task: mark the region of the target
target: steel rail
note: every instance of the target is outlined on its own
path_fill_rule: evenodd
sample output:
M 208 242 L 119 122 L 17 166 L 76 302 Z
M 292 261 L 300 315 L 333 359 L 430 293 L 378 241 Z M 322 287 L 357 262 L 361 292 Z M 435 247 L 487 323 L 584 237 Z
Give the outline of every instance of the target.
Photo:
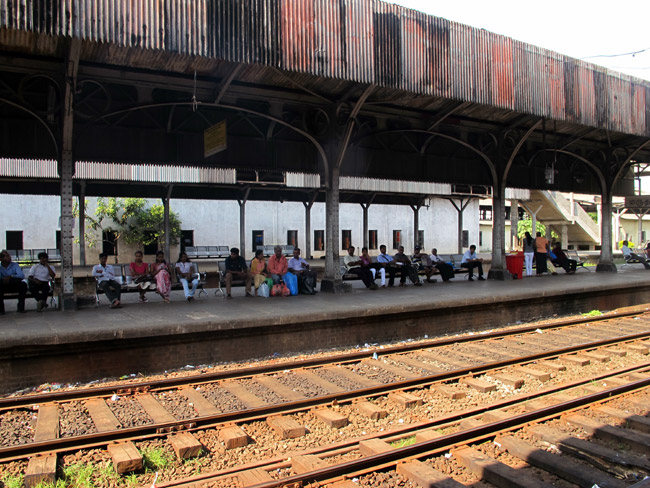
M 330 481 L 336 477 L 356 475 L 363 469 L 369 470 L 382 464 L 393 465 L 407 457 L 415 459 L 427 456 L 436 451 L 443 451 L 454 445 L 492 437 L 496 433 L 513 429 L 534 421 L 539 422 L 590 404 L 594 404 L 606 399 L 650 386 L 650 378 L 639 380 L 536 410 L 443 436 L 410 446 L 415 451 L 397 459 L 390 459 L 386 462 L 381 455 L 369 456 L 363 459 L 378 459 L 377 463 L 321 479 L 312 477 L 313 472 L 305 473 L 302 479 L 286 478 L 276 481 L 289 484 L 310 481 Z M 650 362 L 643 365 L 607 373 L 552 388 L 539 393 L 524 395 L 486 406 L 460 412 L 427 422 L 423 422 L 387 432 L 378 433 L 364 438 L 381 438 L 385 440 L 404 436 L 414 432 L 449 425 L 466 418 L 476 416 L 487 412 L 514 406 L 539 397 L 548 396 L 573 389 L 589 383 L 633 372 L 650 372 Z M 249 469 L 269 467 L 277 468 L 287 462 L 285 456 L 241 468 L 236 467 L 222 470 L 215 473 L 207 473 L 180 480 L 157 483 L 157 488 L 167 488 L 178 487 L 235 475 Z M 355 438 L 336 445 L 312 449 L 304 454 L 314 454 L 331 453 L 355 446 L 362 438 Z M 405 448 L 394 448 L 390 453 L 404 453 Z M 259 488 L 267 488 L 284 485 L 260 484 Z M 355 465 L 360 460 L 355 460 L 337 466 Z M 336 466 L 324 468 L 328 470 Z
M 650 331 L 642 333 L 567 347 L 555 350 L 542 352 L 527 356 L 473 366 L 457 370 L 420 377 L 398 382 L 336 393 L 295 401 L 199 417 L 171 422 L 150 424 L 104 432 L 67 437 L 0 448 L 0 461 L 10 459 L 19 459 L 46 451 L 64 452 L 69 450 L 103 445 L 120 440 L 136 440 L 146 436 L 158 436 L 180 430 L 194 430 L 231 422 L 249 421 L 275 414 L 302 411 L 334 402 L 340 403 L 358 398 L 383 395 L 396 391 L 426 386 L 432 383 L 459 379 L 465 376 L 474 376 L 478 373 L 541 359 L 558 356 L 577 351 L 590 349 L 637 339 L 650 337 Z
M 309 359 L 300 361 L 291 361 L 278 364 L 251 367 L 185 377 L 99 387 L 5 398 L 0 398 L 0 411 L 12 408 L 27 407 L 35 404 L 66 401 L 112 395 L 116 393 L 160 390 L 195 384 L 203 384 L 228 379 L 244 378 L 255 375 L 273 373 L 289 369 L 317 366 L 327 364 L 349 362 L 367 358 L 375 353 L 384 356 L 390 354 L 413 351 L 419 349 L 437 347 L 454 344 L 480 341 L 530 333 L 538 330 L 546 330 L 646 314 L 649 309 L 645 305 L 621 312 L 609 312 L 597 317 L 567 319 L 547 324 L 535 325 L 477 335 L 466 335 L 435 340 L 424 344 L 420 342 L 414 344 L 368 349 L 364 351 Z

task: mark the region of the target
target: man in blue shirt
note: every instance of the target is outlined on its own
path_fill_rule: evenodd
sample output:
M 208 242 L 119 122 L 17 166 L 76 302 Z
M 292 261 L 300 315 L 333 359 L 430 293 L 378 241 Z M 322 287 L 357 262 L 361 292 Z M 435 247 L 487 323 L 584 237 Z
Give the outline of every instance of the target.
M 0 315 L 4 315 L 4 292 L 13 292 L 18 293 L 18 304 L 17 309 L 19 313 L 25 313 L 25 298 L 27 290 L 27 285 L 24 281 L 24 273 L 18 264 L 11 261 L 11 256 L 7 250 L 0 251 Z
M 392 256 L 386 254 L 386 246 L 381 244 L 380 248 L 380 253 L 377 257 L 377 263 L 381 265 L 386 271 L 389 275 L 389 281 L 388 286 L 390 287 L 394 286 L 396 267 Z
M 461 267 L 468 269 L 469 275 L 468 280 L 473 282 L 473 269 L 477 267 L 478 273 L 478 280 L 484 280 L 483 274 L 482 263 L 483 260 L 479 258 L 476 252 L 476 245 L 471 245 L 468 251 L 464 253 L 461 263 Z

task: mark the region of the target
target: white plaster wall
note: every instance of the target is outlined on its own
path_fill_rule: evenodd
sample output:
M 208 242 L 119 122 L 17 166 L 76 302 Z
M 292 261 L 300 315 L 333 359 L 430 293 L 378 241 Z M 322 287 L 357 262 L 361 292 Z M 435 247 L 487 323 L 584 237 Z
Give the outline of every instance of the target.
M 221 245 L 240 247 L 239 222 L 239 206 L 237 202 L 172 199 L 169 208 L 180 216 L 183 230 L 194 230 L 194 245 Z M 1 228 L 5 230 L 24 230 L 23 248 L 55 248 L 55 232 L 58 228 L 60 201 L 58 197 L 0 195 L 0 204 L 12 210 L 0 216 Z M 305 250 L 305 206 L 299 202 L 265 202 L 251 201 L 246 204 L 246 242 L 245 257 L 252 257 L 252 230 L 264 230 L 264 244 L 286 244 L 288 230 L 298 230 L 298 245 Z M 455 253 L 457 246 L 457 223 L 458 213 L 449 201 L 444 199 L 428 199 L 419 212 L 420 228 L 425 234 L 424 246 L 427 251 L 436 246 L 440 253 Z M 392 230 L 402 230 L 402 242 L 408 253 L 413 250 L 413 212 L 410 207 L 390 205 L 370 205 L 369 210 L 369 230 L 378 230 L 378 244 L 385 244 L 392 253 Z M 352 230 L 352 244 L 360 248 L 363 244 L 363 213 L 360 204 L 343 204 L 340 210 L 340 230 Z M 477 243 L 479 227 L 478 202 L 474 200 L 464 211 L 464 229 L 469 230 L 470 243 Z M 312 247 L 314 230 L 325 230 L 325 203 L 315 203 L 311 210 L 311 231 Z M 128 262 L 140 246 L 119 242 L 119 262 Z M 86 246 L 87 264 L 94 264 L 101 249 L 101 233 L 97 230 L 95 247 Z M 92 215 L 96 208 L 96 198 L 87 198 L 87 214 Z M 74 245 L 74 261 L 79 264 L 79 245 Z M 178 249 L 176 245 L 172 250 L 171 260 L 176 260 Z M 76 221 L 74 236 L 78 239 L 78 221 Z M 322 256 L 325 252 L 312 252 L 315 258 Z M 5 232 L 0 237 L 3 248 L 5 244 Z M 161 200 L 149 200 L 158 204 Z

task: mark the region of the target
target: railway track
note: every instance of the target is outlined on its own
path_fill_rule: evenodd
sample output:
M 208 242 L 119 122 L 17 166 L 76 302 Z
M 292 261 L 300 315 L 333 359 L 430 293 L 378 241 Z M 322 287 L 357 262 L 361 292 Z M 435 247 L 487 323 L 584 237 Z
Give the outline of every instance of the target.
M 108 449 L 116 470 L 122 474 L 140 468 L 142 459 L 134 443 L 167 437 L 178 457 L 189 458 L 207 450 L 196 434 L 216 431 L 220 443 L 228 449 L 240 448 L 256 440 L 245 430 L 247 425 L 264 421 L 278 438 L 297 438 L 308 432 L 296 419 L 308 415 L 333 429 L 341 428 L 353 421 L 342 409 L 367 419 L 384 419 L 387 402 L 403 410 L 424 403 L 431 391 L 453 399 L 469 390 L 486 396 L 482 409 L 493 403 L 499 391 L 509 397 L 517 397 L 524 384 L 536 385 L 539 391 L 526 393 L 523 400 L 530 401 L 562 383 L 563 370 L 586 368 L 590 363 L 604 365 L 613 358 L 634 356 L 642 372 L 650 346 L 650 315 L 630 312 L 585 320 L 575 320 L 490 334 L 458 337 L 294 363 L 246 369 L 188 378 L 4 399 L 0 400 L 3 440 L 0 455 L 1 462 L 30 460 L 24 470 L 30 483 L 41 479 L 52 480 L 56 473 L 57 455 L 96 448 Z M 8 443 L 3 430 L 11 428 L 11 420 L 26 415 L 33 421 L 33 435 L 17 436 L 18 442 Z M 598 380 L 588 375 L 580 381 L 583 386 Z

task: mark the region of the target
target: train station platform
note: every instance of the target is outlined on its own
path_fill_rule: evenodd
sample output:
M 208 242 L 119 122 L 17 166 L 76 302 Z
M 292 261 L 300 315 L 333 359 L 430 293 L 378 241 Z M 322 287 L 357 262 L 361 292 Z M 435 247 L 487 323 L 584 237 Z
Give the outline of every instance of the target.
M 450 282 L 400 287 L 366 290 L 359 281 L 353 282 L 352 292 L 342 295 L 321 294 L 283 298 L 244 298 L 244 288 L 234 288 L 232 300 L 215 297 L 213 288 L 189 305 L 180 292 L 174 292 L 169 305 L 150 292 L 150 303 L 137 304 L 137 293 L 125 294 L 124 308 L 111 310 L 106 305 L 64 312 L 47 309 L 44 313 L 36 313 L 33 299 L 24 315 L 12 311 L 8 301 L 6 314 L 0 318 L 0 391 L 5 393 L 48 382 L 68 383 L 136 373 L 154 373 L 186 366 L 245 360 L 284 354 L 444 335 L 474 330 L 478 331 L 546 317 L 587 312 L 595 309 L 603 311 L 650 302 L 650 271 L 631 267 L 614 274 L 583 270 L 573 275 L 560 274 L 506 281 L 467 281 L 462 274 Z

